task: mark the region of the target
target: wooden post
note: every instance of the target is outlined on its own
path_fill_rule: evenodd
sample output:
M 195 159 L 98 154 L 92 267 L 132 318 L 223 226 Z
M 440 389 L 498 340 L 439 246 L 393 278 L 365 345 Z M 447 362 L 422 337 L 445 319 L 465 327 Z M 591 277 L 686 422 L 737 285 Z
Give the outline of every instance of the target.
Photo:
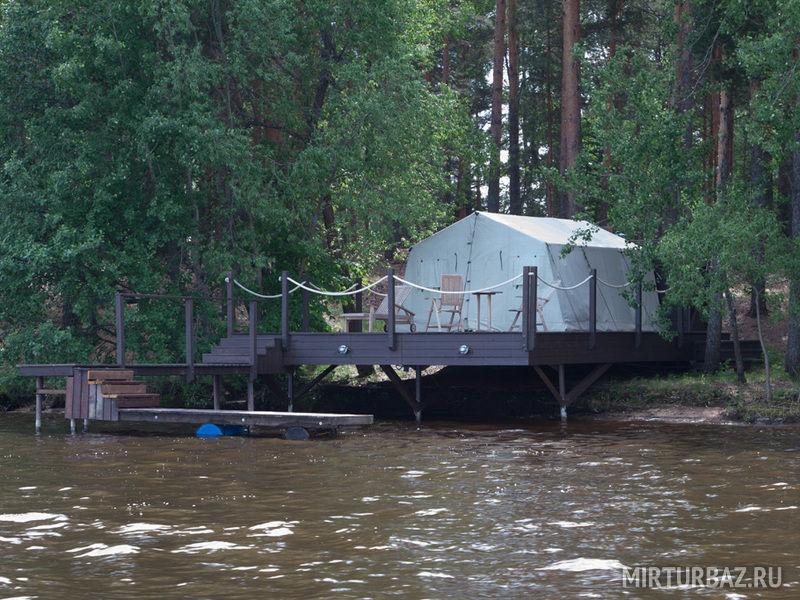
M 301 289 L 302 309 L 302 332 L 309 332 L 310 310 L 310 292 L 305 289 Z M 303 284 L 307 287 L 309 282 L 308 279 L 304 279 Z
M 421 374 L 422 368 L 419 366 L 415 366 L 415 398 L 417 405 L 420 409 L 415 411 L 415 418 L 418 425 L 421 421 L 421 409 L 422 405 L 421 390 Z
M 288 412 L 293 412 L 294 390 L 294 375 L 293 371 L 290 371 L 287 376 L 287 384 Z
M 221 375 L 215 374 L 213 377 L 213 409 L 217 411 L 220 410 L 221 403 L 222 389 L 222 382 Z
M 363 309 L 363 292 L 360 292 L 354 295 L 355 313 L 361 313 Z M 360 319 L 358 319 L 350 322 L 350 331 L 355 332 L 363 332 L 363 321 Z M 360 282 L 356 282 L 356 283 L 360 285 Z
M 124 321 L 124 305 L 122 293 L 117 292 L 115 295 L 115 311 L 116 333 L 116 343 L 117 365 L 120 367 L 125 367 L 125 344 Z
M 39 391 L 44 388 L 43 381 L 43 377 L 37 375 L 36 380 L 36 394 L 35 399 L 36 403 L 35 426 L 35 433 L 39 435 L 41 431 L 42 409 L 42 395 Z
M 281 323 L 282 340 L 282 347 L 284 351 L 289 348 L 289 304 L 288 281 L 288 271 L 282 271 L 281 278 L 281 284 L 282 288 L 281 292 L 282 302 Z
M 522 328 L 525 350 L 528 352 L 533 351 L 535 347 L 538 283 L 538 267 L 529 267 L 525 266 L 523 269 Z
M 232 271 L 229 271 L 226 278 L 226 310 L 227 332 L 227 336 L 230 337 L 234 334 L 235 325 L 234 289 L 233 276 Z
M 255 301 L 250 301 L 249 306 L 249 351 L 250 367 L 249 382 L 253 382 L 257 377 L 258 373 L 257 338 L 258 312 L 258 303 Z
M 566 411 L 566 398 L 567 394 L 566 389 L 565 372 L 565 368 L 564 364 L 559 364 L 558 367 L 559 389 L 560 401 L 559 399 L 560 409 L 560 416 L 562 420 L 566 420 L 567 416 Z
M 597 270 L 593 268 L 591 271 L 591 279 L 589 283 L 589 349 L 593 349 L 596 344 L 597 292 Z
M 191 383 L 195 379 L 194 358 L 194 343 L 193 320 L 193 299 L 187 298 L 185 301 L 185 354 L 187 370 L 186 379 L 187 383 Z
M 251 412 L 254 411 L 254 381 L 248 378 L 247 391 L 247 410 Z
M 395 289 L 394 270 L 391 266 L 388 270 L 387 289 L 387 297 L 388 315 L 387 320 L 388 346 L 390 350 L 396 350 L 396 336 L 395 313 Z
M 641 342 L 642 324 L 642 284 L 640 281 L 636 290 L 636 301 L 635 324 L 635 346 L 636 348 L 640 347 Z

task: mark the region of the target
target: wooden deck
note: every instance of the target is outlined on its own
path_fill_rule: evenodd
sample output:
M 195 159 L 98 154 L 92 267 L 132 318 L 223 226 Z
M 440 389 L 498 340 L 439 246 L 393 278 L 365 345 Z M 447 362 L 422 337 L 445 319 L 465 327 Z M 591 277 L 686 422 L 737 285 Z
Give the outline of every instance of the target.
M 79 419 L 137 420 L 171 422 L 197 422 L 184 419 L 202 419 L 223 424 L 298 423 L 298 419 L 338 422 L 333 415 L 300 416 L 292 411 L 294 401 L 307 392 L 337 365 L 380 365 L 419 420 L 422 410 L 420 373 L 427 366 L 531 366 L 564 410 L 614 363 L 675 362 L 695 362 L 705 334 L 692 329 L 689 311 L 677 310 L 673 318 L 676 336 L 671 341 L 642 329 L 641 306 L 635 308 L 635 331 L 615 332 L 597 331 L 596 293 L 587 297 L 589 321 L 586 332 L 539 331 L 536 324 L 537 270 L 526 266 L 523 271 L 522 301 L 520 331 L 510 332 L 398 332 L 393 313 L 389 313 L 385 332 L 308 332 L 308 295 L 303 296 L 303 331 L 290 330 L 288 274 L 282 274 L 281 331 L 273 333 L 258 332 L 259 302 L 249 301 L 247 332 L 236 333 L 232 276 L 227 280 L 227 334 L 196 363 L 192 297 L 116 294 L 116 365 L 55 364 L 19 365 L 20 375 L 37 377 L 37 429 L 40 422 L 40 408 L 45 377 L 66 377 L 67 418 Z M 177 299 L 185 303 L 185 362 L 165 364 L 132 364 L 125 346 L 124 297 Z M 110 368 L 131 370 L 135 376 L 184 376 L 190 381 L 199 376 L 212 376 L 214 411 L 168 411 L 144 404 L 153 400 L 142 392 L 127 405 L 116 404 L 107 386 L 105 395 L 87 375 L 91 369 Z M 223 376 L 248 375 L 247 411 L 221 411 Z M 287 413 L 256 413 L 254 383 L 263 380 L 274 395 L 287 405 Z M 591 374 L 570 391 L 565 388 L 565 367 L 578 364 L 596 365 Z M 303 365 L 326 365 L 326 369 L 300 390 L 294 388 L 294 372 Z M 390 366 L 412 367 L 416 374 L 416 394 L 411 394 Z M 363 424 L 372 419 L 371 415 L 345 415 Z M 551 381 L 552 372 L 545 372 L 544 365 L 556 370 L 556 382 Z M 286 388 L 273 376 L 285 374 Z M 394 283 L 388 286 L 388 299 L 394 298 Z M 390 268 L 388 282 L 395 281 Z

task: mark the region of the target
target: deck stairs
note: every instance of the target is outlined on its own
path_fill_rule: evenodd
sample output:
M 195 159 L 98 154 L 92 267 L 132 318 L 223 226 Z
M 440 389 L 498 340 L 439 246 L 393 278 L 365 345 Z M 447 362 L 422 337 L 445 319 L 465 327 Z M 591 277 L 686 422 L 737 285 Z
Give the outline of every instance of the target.
M 213 365 L 251 365 L 251 343 L 249 334 L 234 334 L 234 335 L 221 339 L 219 343 L 211 348 L 210 352 L 202 355 L 202 364 Z M 278 373 L 284 371 L 283 358 L 283 352 L 281 344 L 281 336 L 276 334 L 261 334 L 256 335 L 256 356 L 258 373 Z
M 160 406 L 160 395 L 156 393 L 147 393 L 146 381 L 134 380 L 134 371 L 123 369 L 89 369 L 87 377 L 89 386 L 98 386 L 102 400 L 112 400 L 117 409 L 132 408 L 154 408 Z

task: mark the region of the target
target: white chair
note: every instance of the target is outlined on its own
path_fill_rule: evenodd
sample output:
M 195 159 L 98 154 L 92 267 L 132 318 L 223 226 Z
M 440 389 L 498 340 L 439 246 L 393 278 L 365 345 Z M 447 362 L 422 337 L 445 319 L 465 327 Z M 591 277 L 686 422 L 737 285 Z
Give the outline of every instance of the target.
M 553 287 L 550 287 L 546 295 L 537 298 L 536 313 L 537 311 L 537 323 L 541 322 L 542 331 L 548 331 L 544 317 L 543 310 L 546 305 L 554 295 L 557 290 Z M 513 331 L 516 327 L 522 327 L 516 325 L 523 310 L 521 306 L 518 308 L 507 309 L 511 312 L 516 313 L 509 329 L 509 331 Z M 554 280 L 552 285 L 561 286 L 562 284 L 560 280 Z
M 388 296 L 385 296 L 377 309 L 370 307 L 369 313 L 344 313 L 341 315 L 345 323 L 345 331 L 349 331 L 349 322 L 368 319 L 368 331 L 372 332 L 374 328 L 374 324 L 376 320 L 381 320 L 388 321 L 389 316 L 388 309 Z M 417 331 L 414 319 L 415 314 L 407 309 L 403 305 L 411 291 L 411 286 L 395 286 L 395 321 L 396 325 L 409 325 L 411 332 Z
M 430 329 L 432 316 L 436 314 L 436 326 L 440 332 L 445 327 L 449 332 L 454 327 L 462 329 L 462 310 L 464 299 L 464 293 L 451 293 L 454 292 L 463 292 L 463 276 L 454 274 L 441 275 L 440 296 L 436 298 L 429 297 L 425 300 L 431 300 L 431 305 L 426 326 L 426 332 Z M 450 313 L 450 320 L 446 323 L 442 323 L 440 313 Z M 457 315 L 458 321 L 455 320 Z

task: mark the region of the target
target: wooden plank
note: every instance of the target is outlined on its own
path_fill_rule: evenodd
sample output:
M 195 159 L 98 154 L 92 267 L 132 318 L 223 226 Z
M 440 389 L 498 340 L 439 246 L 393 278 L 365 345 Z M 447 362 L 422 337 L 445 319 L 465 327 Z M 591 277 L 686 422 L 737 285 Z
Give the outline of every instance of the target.
M 309 428 L 324 428 L 369 425 L 373 424 L 373 416 L 368 414 L 303 413 L 297 412 L 249 411 L 216 411 L 205 409 L 168 409 L 143 408 L 139 409 L 119 409 L 119 421 L 137 421 L 200 424 L 205 423 L 250 425 L 278 427 L 299 426 Z
M 66 390 L 58 389 L 39 389 L 38 392 L 40 394 L 61 395 L 62 395 L 66 394 Z
M 103 414 L 105 420 L 115 420 L 113 417 L 113 407 L 115 403 L 113 399 L 102 397 L 103 407 Z
M 98 396 L 102 400 L 102 394 L 98 393 L 100 386 L 95 384 L 87 384 L 88 392 L 88 410 L 85 417 L 93 420 L 98 419 L 97 412 L 97 402 Z
M 105 395 L 123 393 L 121 394 L 134 393 L 147 393 L 146 382 L 142 381 L 132 381 L 123 382 L 103 383 L 102 386 L 102 394 Z
M 119 396 L 114 399 L 118 409 L 135 408 L 156 408 L 160 406 L 160 396 L 157 394 L 143 394 L 134 396 L 133 395 Z
M 129 380 L 134 378 L 134 371 L 130 369 L 89 369 L 87 375 L 89 380 L 104 380 L 108 379 L 121 380 Z
M 69 419 L 72 418 L 73 413 L 74 391 L 74 376 L 70 376 L 66 378 L 65 414 L 65 418 Z
M 89 409 L 89 387 L 87 373 L 89 372 L 85 370 L 79 370 L 80 374 L 80 413 L 77 418 L 88 419 Z

